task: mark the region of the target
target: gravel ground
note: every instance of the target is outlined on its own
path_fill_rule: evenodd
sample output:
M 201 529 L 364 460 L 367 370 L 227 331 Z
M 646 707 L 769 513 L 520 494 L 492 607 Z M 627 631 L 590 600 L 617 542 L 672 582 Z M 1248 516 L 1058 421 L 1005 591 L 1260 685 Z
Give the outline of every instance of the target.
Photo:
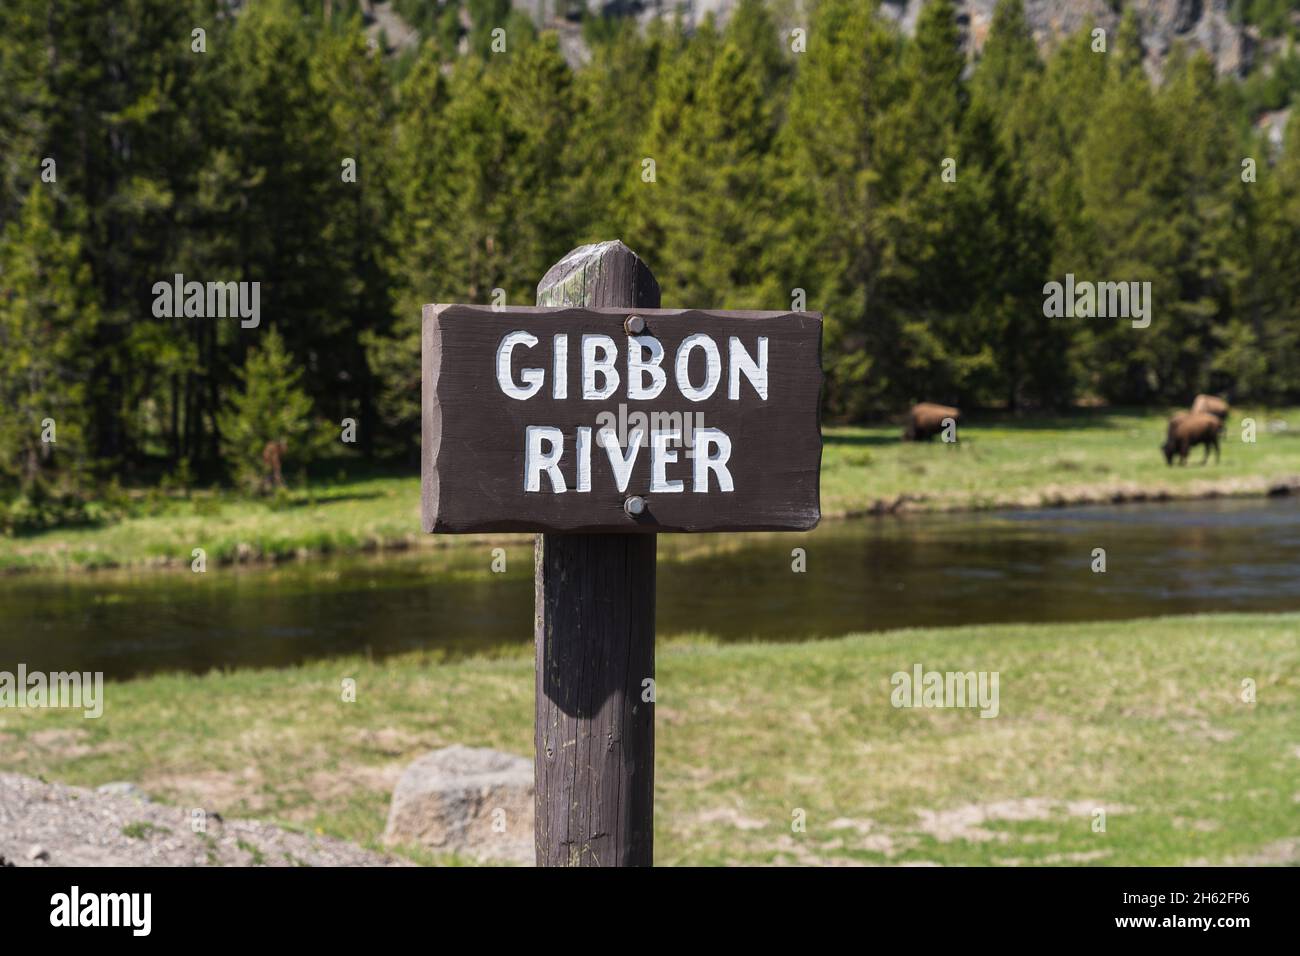
M 47 783 L 19 774 L 0 773 L 0 858 L 4 865 L 65 866 L 380 866 L 405 865 L 403 861 L 335 839 L 299 833 L 257 821 L 221 819 L 210 813 L 206 816 L 206 833 L 194 833 L 188 810 L 149 802 L 131 784 L 112 784 L 98 790 Z

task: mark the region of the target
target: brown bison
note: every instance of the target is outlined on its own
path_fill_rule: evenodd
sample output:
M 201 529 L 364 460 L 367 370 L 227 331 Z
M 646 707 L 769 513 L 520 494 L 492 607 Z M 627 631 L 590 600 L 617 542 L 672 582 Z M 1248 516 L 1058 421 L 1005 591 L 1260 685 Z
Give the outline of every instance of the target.
M 1201 465 L 1206 464 L 1212 448 L 1218 464 L 1220 454 L 1219 443 L 1220 420 L 1215 415 L 1200 413 L 1178 413 L 1169 420 L 1166 442 L 1161 446 L 1168 465 L 1172 465 L 1175 455 L 1179 457 L 1181 465 L 1186 465 L 1190 449 L 1199 444 L 1205 445 L 1205 452 Z
M 1228 416 L 1229 406 L 1227 402 L 1220 398 L 1205 394 L 1198 394 L 1191 407 L 1192 414 L 1207 414 L 1215 416 L 1223 424 Z
M 285 486 L 282 476 L 282 460 L 287 448 L 286 442 L 282 440 L 265 443 L 262 453 L 263 465 L 267 472 L 263 479 L 266 485 L 277 490 Z
M 906 441 L 929 440 L 944 429 L 946 419 L 951 419 L 955 423 L 960 420 L 961 412 L 957 408 L 933 403 L 923 402 L 913 406 L 909 414 L 908 422 L 901 437 Z

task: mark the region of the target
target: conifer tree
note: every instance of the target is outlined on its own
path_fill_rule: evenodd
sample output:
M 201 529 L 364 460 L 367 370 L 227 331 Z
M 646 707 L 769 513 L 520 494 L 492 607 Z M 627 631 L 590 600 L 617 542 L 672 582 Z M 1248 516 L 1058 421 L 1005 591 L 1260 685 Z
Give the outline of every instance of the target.
M 378 418 L 376 386 L 364 357 L 364 345 L 372 330 L 386 332 L 392 321 L 391 231 L 387 223 L 388 211 L 395 207 L 391 166 L 393 110 L 387 67 L 380 52 L 368 48 L 357 16 L 351 29 L 322 32 L 313 64 L 315 85 L 330 108 L 330 129 L 338 165 L 329 192 L 327 239 L 336 258 L 345 264 L 347 279 L 333 308 L 347 320 L 335 347 L 345 358 L 346 387 L 338 390 L 328 411 L 333 421 L 351 417 L 359 422 L 359 446 L 370 452 Z
M 782 232 L 768 273 L 776 295 L 800 288 L 807 296 L 806 308 L 824 312 L 824 364 L 828 370 L 827 401 L 832 414 L 850 417 L 886 410 L 903 374 L 896 359 L 896 337 L 892 314 L 881 304 L 883 278 L 894 268 L 894 250 L 884 227 L 882 209 L 886 200 L 881 184 L 879 128 L 883 117 L 901 98 L 895 38 L 869 5 L 849 0 L 824 0 L 815 7 L 809 27 L 809 52 L 798 56 L 787 121 L 780 138 Z
M 454 296 L 445 276 L 456 251 L 447 241 L 448 224 L 454 222 L 454 198 L 447 179 L 450 149 L 445 117 L 450 93 L 436 42 L 424 44 L 395 94 L 392 156 L 386 164 L 392 178 L 392 201 L 403 214 L 388 217 L 385 274 L 392 276 L 393 317 L 387 329 L 370 329 L 363 336 L 368 371 L 376 383 L 379 449 L 388 453 L 413 450 L 420 407 L 420 368 L 412 359 L 420 350 L 420 308 L 425 302 L 453 300 Z
M 998 122 L 1008 119 L 1025 87 L 1037 83 L 1042 74 L 1042 64 L 1025 13 L 1023 0 L 998 0 L 987 38 L 981 51 L 978 67 L 972 78 L 972 90 L 987 105 Z
M 1173 154 L 1164 147 L 1170 136 L 1168 117 L 1160 110 L 1148 79 L 1141 70 L 1119 71 L 1111 76 L 1078 150 L 1078 158 L 1083 239 L 1067 270 L 1088 281 L 1151 281 L 1153 302 L 1165 304 L 1165 311 L 1152 317 L 1152 329 L 1135 330 L 1130 322 L 1109 318 L 1076 318 L 1082 357 L 1097 393 L 1113 401 L 1140 402 L 1150 400 L 1159 389 L 1158 348 L 1162 328 L 1170 328 L 1167 305 L 1179 296 L 1174 269 L 1179 236 L 1167 213 L 1172 196 L 1170 184 L 1176 173 Z
M 1022 115 L 1037 108 L 1043 69 L 1025 14 L 1022 0 L 1001 0 L 971 82 L 972 104 L 965 121 L 962 148 L 972 202 L 965 207 L 971 241 L 966 245 L 974 290 L 980 292 L 978 308 L 989 312 L 984 329 L 996 361 L 998 395 L 1013 409 L 1025 401 L 1062 406 L 1071 396 L 1071 331 L 1067 321 L 1042 314 L 1042 287 L 1050 275 L 1053 237 L 1043 190 L 1036 187 L 1026 157 L 1032 144 Z
M 701 92 L 709 77 L 720 43 L 713 18 L 708 16 L 688 41 L 679 21 L 666 39 L 652 112 L 646 121 L 638 150 L 643 164 L 642 184 L 632 191 L 628 211 L 628 242 L 646 261 L 654 264 L 662 287 L 667 279 L 660 264 L 668 265 L 665 252 L 670 232 L 682 228 L 675 221 L 690 213 L 687 207 L 692 197 L 683 180 L 691 172 L 682 165 L 689 161 L 683 141 Z
M 224 455 L 238 482 L 248 490 L 268 490 L 272 485 L 272 458 L 276 462 L 291 461 L 298 465 L 307 464 L 315 450 L 311 417 L 312 401 L 303 388 L 303 372 L 286 349 L 284 340 L 275 329 L 267 329 L 261 337 L 260 344 L 251 349 L 241 370 L 235 374 L 240 387 L 230 395 L 219 416 Z
M 665 49 L 665 29 L 655 26 L 644 35 L 634 20 L 617 21 L 611 38 L 595 47 L 592 62 L 575 76 L 573 133 L 566 147 L 566 167 L 573 172 L 571 204 L 588 214 L 578 241 L 599 241 L 622 234 L 638 190 L 655 190 L 655 173 L 640 150 L 647 119 L 655 107 L 661 60 Z
M 31 187 L 17 218 L 0 231 L 0 409 L 0 478 L 15 482 L 27 493 L 54 480 L 59 473 L 72 491 L 87 481 L 88 380 L 92 362 L 93 335 L 98 316 L 89 268 L 82 260 L 78 233 L 58 226 L 53 186 L 37 183 Z

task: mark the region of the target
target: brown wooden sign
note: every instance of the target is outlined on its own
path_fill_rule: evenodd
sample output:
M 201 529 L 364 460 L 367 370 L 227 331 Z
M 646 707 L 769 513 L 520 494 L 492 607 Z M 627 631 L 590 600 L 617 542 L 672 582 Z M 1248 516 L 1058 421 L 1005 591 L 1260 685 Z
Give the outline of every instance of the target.
M 681 532 L 810 529 L 819 521 L 821 346 L 821 315 L 816 313 L 655 309 L 565 308 L 427 305 L 423 315 L 423 523 L 426 531 L 448 533 L 499 531 L 580 532 Z

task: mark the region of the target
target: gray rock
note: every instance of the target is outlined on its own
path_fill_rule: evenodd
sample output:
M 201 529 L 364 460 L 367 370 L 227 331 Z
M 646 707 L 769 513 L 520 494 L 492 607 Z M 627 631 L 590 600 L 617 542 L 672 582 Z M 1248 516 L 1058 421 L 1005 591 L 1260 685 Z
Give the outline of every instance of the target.
M 115 781 L 98 786 L 96 791 L 102 794 L 132 797 L 145 802 L 149 802 L 150 798 L 137 784 L 127 781 Z
M 401 860 L 328 837 L 290 831 L 256 820 L 230 820 L 202 835 L 191 831 L 189 810 L 127 796 L 50 783 L 17 774 L 0 772 L 0 865 L 93 867 L 188 866 L 375 866 L 408 865 Z
M 500 862 L 530 865 L 535 859 L 533 834 L 534 800 L 532 760 L 489 749 L 455 745 L 429 753 L 413 762 L 404 771 L 394 791 L 384 838 L 385 845 L 418 845 L 439 854 L 455 854 L 483 862 Z
M 1125 9 L 1132 9 L 1138 18 L 1149 73 L 1157 77 L 1172 46 L 1181 40 L 1194 49 L 1206 50 L 1222 74 L 1242 75 L 1250 69 L 1253 40 L 1246 29 L 1232 20 L 1230 0 L 1128 0 L 1123 5 L 1107 0 L 1024 0 L 1025 17 L 1042 53 L 1090 23 L 1105 30 L 1113 43 Z M 958 21 L 968 51 L 980 52 L 989 33 L 998 0 L 956 0 Z M 881 14 L 896 22 L 907 35 L 913 34 L 925 0 L 883 0 Z

